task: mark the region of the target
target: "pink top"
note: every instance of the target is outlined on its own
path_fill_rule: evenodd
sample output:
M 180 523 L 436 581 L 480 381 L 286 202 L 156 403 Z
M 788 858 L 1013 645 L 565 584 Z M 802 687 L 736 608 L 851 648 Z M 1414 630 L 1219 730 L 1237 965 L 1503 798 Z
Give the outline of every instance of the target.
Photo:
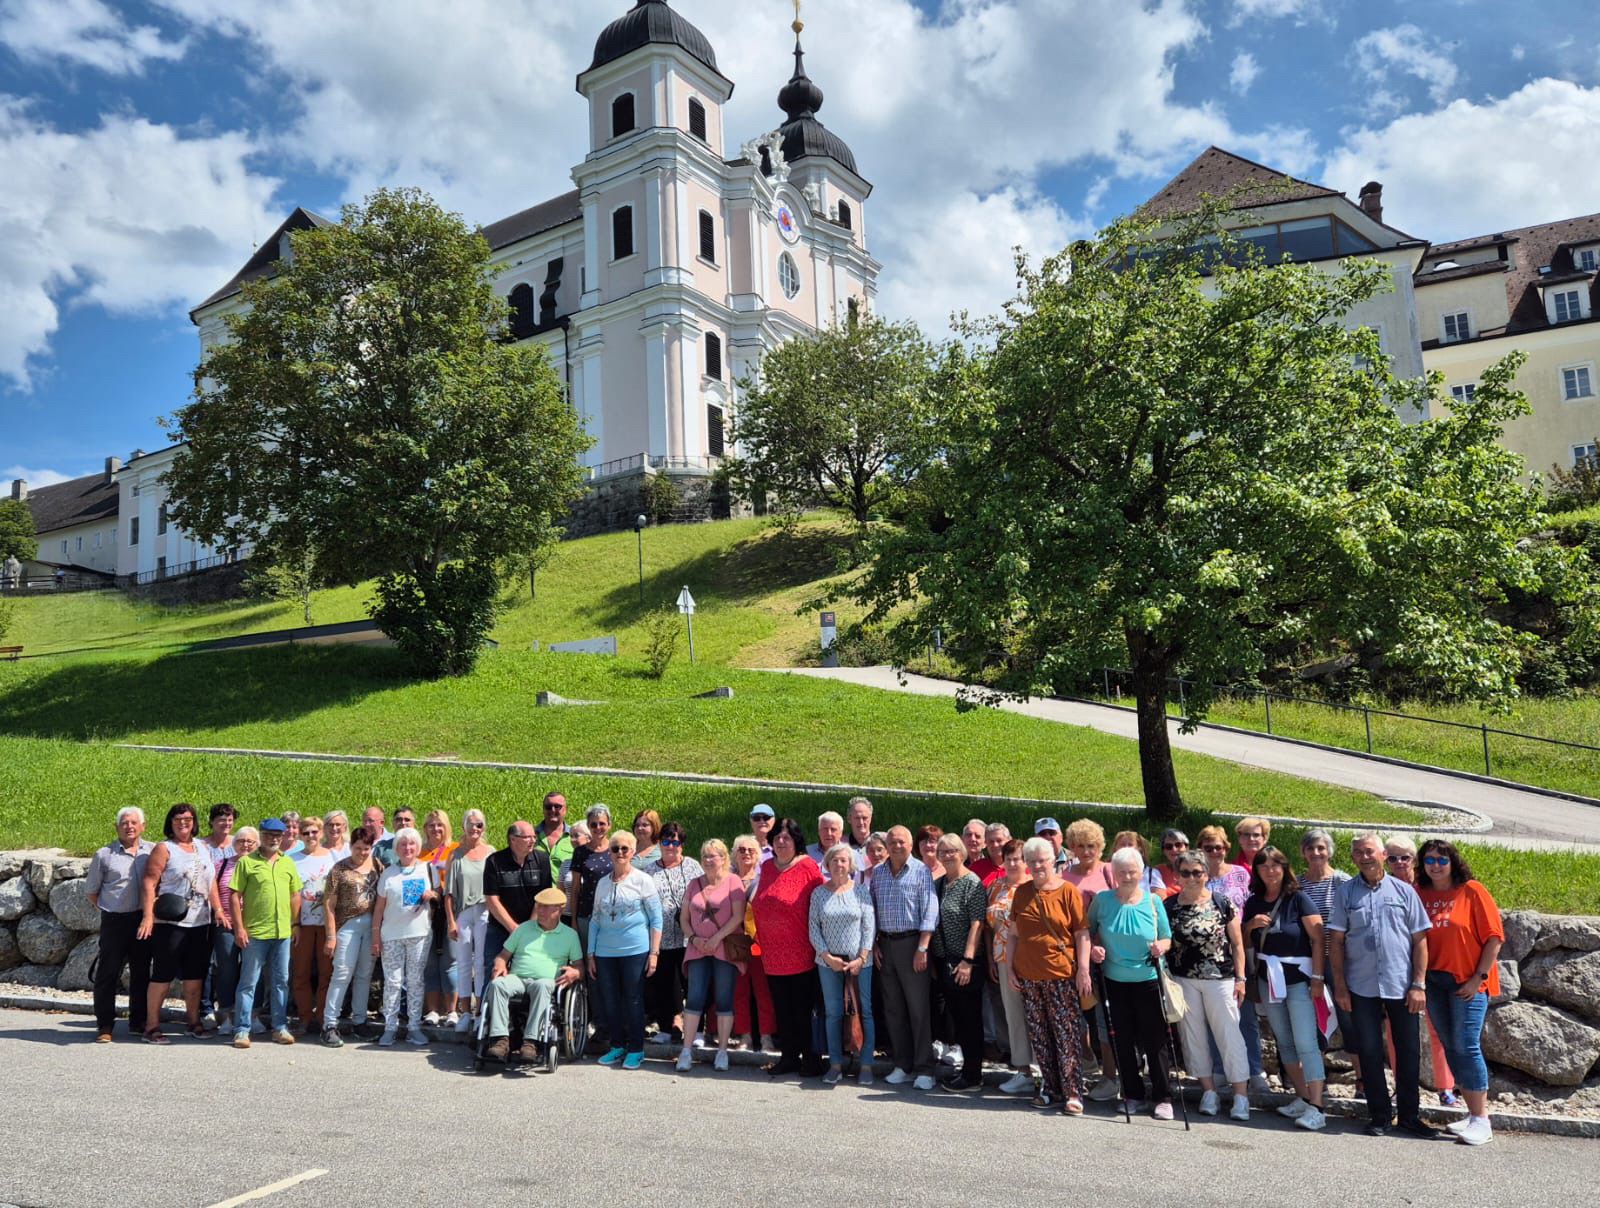
M 684 900 L 689 915 L 689 927 L 685 933 L 686 941 L 696 938 L 709 939 L 736 920 L 743 921 L 746 899 L 745 888 L 739 875 L 729 872 L 715 888 L 707 885 L 704 877 L 697 878 L 688 885 Z M 703 953 L 691 941 L 686 943 L 684 961 L 692 961 L 709 955 L 722 960 L 727 960 L 722 944 L 711 954 Z
M 1086 910 L 1098 892 L 1115 888 L 1111 863 L 1103 860 L 1092 874 L 1082 874 L 1071 868 L 1061 874 L 1064 880 L 1080 889 Z
M 809 906 L 813 890 L 824 880 L 815 862 L 802 853 L 781 873 L 773 862 L 764 865 L 753 908 L 765 972 L 769 975 L 784 976 L 808 972 L 815 965 L 815 952 L 809 939 Z

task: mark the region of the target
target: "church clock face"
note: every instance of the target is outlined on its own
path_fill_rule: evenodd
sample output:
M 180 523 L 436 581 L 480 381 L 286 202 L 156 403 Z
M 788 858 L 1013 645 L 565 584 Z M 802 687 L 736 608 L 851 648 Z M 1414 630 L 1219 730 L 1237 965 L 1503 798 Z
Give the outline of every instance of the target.
M 785 202 L 779 201 L 775 207 L 774 214 L 780 234 L 785 241 L 792 244 L 798 241 L 800 234 L 798 222 L 790 206 Z

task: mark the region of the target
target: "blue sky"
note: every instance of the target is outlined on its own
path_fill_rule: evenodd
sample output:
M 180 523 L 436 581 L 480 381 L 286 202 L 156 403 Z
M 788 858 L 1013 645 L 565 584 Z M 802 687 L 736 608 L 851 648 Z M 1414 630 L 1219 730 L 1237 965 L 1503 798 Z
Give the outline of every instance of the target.
M 583 153 L 583 103 L 572 88 L 598 33 L 630 0 L 248 0 L 0 0 L 0 386 L 0 481 L 24 475 L 37 484 L 96 470 L 104 457 L 168 443 L 156 420 L 182 402 L 199 347 L 186 311 L 232 274 L 295 204 L 329 213 L 378 184 L 421 184 L 474 222 L 487 222 L 571 187 L 567 172 Z M 1437 241 L 1600 210 L 1600 37 L 1591 0 L 1388 0 L 806 0 L 808 68 L 829 97 L 820 116 L 849 142 L 876 189 L 865 217 L 873 251 L 885 265 L 880 309 L 941 331 L 952 310 L 992 311 L 1011 287 L 1010 248 L 1047 253 L 1139 203 L 1211 142 L 1353 194 L 1367 178 L 1383 180 L 1389 222 Z M 729 110 L 729 134 L 743 140 L 778 124 L 775 94 L 788 74 L 790 0 L 675 0 L 708 35 L 738 89 Z

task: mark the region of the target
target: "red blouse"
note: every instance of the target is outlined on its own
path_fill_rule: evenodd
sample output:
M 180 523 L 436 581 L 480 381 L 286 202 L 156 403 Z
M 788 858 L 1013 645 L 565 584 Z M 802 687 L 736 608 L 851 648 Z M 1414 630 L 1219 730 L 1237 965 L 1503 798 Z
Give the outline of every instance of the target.
M 804 973 L 815 966 L 815 953 L 809 938 L 809 910 L 812 891 L 824 880 L 816 862 L 801 854 L 781 873 L 771 861 L 763 864 L 753 904 L 757 937 L 766 974 L 782 976 Z

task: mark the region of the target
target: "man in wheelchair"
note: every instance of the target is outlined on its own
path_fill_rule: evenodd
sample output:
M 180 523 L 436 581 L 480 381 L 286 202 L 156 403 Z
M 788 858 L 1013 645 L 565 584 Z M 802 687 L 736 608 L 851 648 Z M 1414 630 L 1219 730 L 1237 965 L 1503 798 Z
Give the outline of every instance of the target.
M 535 895 L 535 918 L 518 926 L 495 957 L 485 1011 L 488 1046 L 483 1055 L 488 1060 L 504 1062 L 509 1059 L 512 1004 L 527 1000 L 528 1020 L 517 1059 L 530 1062 L 540 1060 L 536 1045 L 549 1035 L 550 1014 L 557 989 L 573 985 L 581 979 L 582 951 L 576 931 L 559 921 L 567 896 L 559 889 L 547 888 Z

